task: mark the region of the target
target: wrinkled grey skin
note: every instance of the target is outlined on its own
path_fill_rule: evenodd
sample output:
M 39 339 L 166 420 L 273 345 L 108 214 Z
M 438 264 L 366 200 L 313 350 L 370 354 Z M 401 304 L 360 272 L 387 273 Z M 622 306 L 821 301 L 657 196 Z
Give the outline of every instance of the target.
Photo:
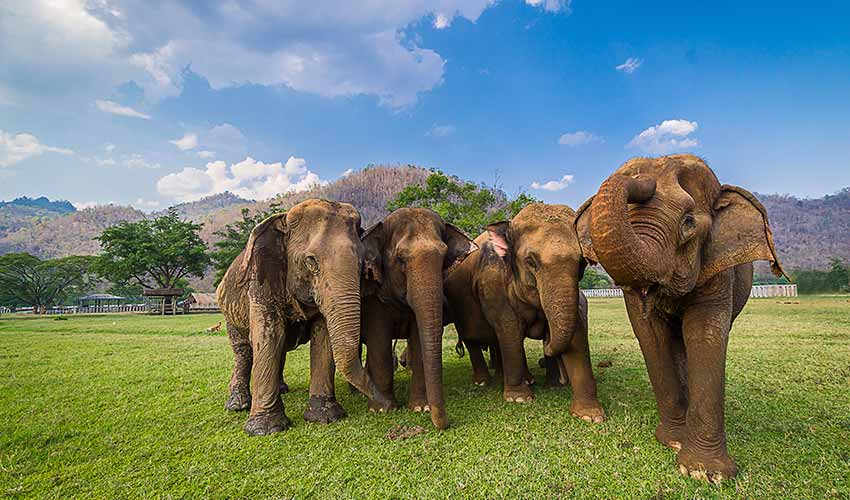
M 244 430 L 252 436 L 284 431 L 289 425 L 280 393 L 283 354 L 300 344 L 311 340 L 311 375 L 309 408 L 305 414 L 307 421 L 328 422 L 342 418 L 346 414 L 335 400 L 333 376 L 335 368 L 357 389 L 377 399 L 382 398 L 362 366 L 358 350 L 360 338 L 360 273 L 364 250 L 360 238 L 360 215 L 351 205 L 311 199 L 294 206 L 284 215 L 271 216 L 253 230 L 245 249 L 229 268 L 217 290 L 217 297 L 225 317 L 235 357 L 234 373 L 231 379 L 228 405 L 237 409 L 250 401 L 250 413 Z M 248 383 L 253 373 L 252 394 L 248 391 Z
M 543 340 L 546 356 L 573 386 L 573 400 L 570 410 L 572 415 L 591 422 L 602 422 L 605 414 L 597 398 L 596 384 L 591 367 L 587 331 L 587 303 L 578 286 L 586 264 L 573 226 L 574 212 L 568 206 L 537 203 L 524 207 L 512 220 L 489 225 L 486 232 L 475 240 L 481 248 L 450 272 L 446 282 L 447 308 L 461 338 L 469 350 L 476 383 L 489 382 L 489 372 L 480 350 L 484 344 L 500 352 L 504 383 L 504 396 L 505 401 L 525 403 L 533 400 L 524 345 L 525 338 Z
M 752 261 L 770 260 L 777 275 L 783 274 L 773 243 L 766 210 L 752 194 L 740 188 L 719 183 L 713 171 L 700 159 L 691 155 L 676 155 L 658 158 L 636 158 L 625 163 L 602 184 L 597 194 L 583 205 L 576 217 L 576 228 L 586 259 L 601 263 L 617 284 L 623 288 L 629 318 L 643 353 L 661 419 L 655 434 L 659 442 L 677 450 L 680 471 L 693 477 L 717 481 L 737 475 L 738 468 L 727 452 L 724 416 L 726 350 L 732 323 L 747 302 L 752 281 Z
M 409 338 L 410 358 L 407 363 L 413 372 L 408 407 L 415 411 L 430 411 L 433 425 L 440 430 L 449 425 L 443 392 L 442 374 L 443 290 L 444 274 L 447 268 L 476 248 L 469 238 L 434 212 L 423 208 L 403 208 L 395 211 L 367 231 L 363 238 L 366 251 L 364 266 L 363 338 L 367 346 L 367 369 L 383 395 L 382 400 L 370 399 L 369 406 L 372 411 L 387 411 L 398 407 L 393 392 L 393 368 L 392 339 L 397 338 Z

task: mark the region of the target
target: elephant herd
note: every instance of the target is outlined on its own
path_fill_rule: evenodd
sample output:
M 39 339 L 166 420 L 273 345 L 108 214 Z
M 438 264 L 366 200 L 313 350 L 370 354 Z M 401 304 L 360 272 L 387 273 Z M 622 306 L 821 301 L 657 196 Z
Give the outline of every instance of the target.
M 534 399 L 524 345 L 525 338 L 543 340 L 547 385 L 571 384 L 573 396 L 570 414 L 593 424 L 605 420 L 590 362 L 587 321 L 587 302 L 578 285 L 587 265 L 601 264 L 624 293 L 628 315 L 643 354 L 660 417 L 656 440 L 678 452 L 679 471 L 691 477 L 715 481 L 736 476 L 737 466 L 727 453 L 724 418 L 725 351 L 732 323 L 748 300 L 755 260 L 768 260 L 775 274 L 784 274 L 776 255 L 765 209 L 749 191 L 720 183 L 705 161 L 689 154 L 635 159 L 622 164 L 576 212 L 566 206 L 537 203 L 527 206 L 511 220 L 492 224 L 473 241 L 430 209 L 403 207 L 364 232 L 358 211 L 349 204 L 309 199 L 255 227 L 243 252 L 234 260 L 217 290 L 235 360 L 226 409 L 250 411 L 244 430 L 252 436 L 284 431 L 290 424 L 281 395 L 287 389 L 282 375 L 287 351 L 310 342 L 310 385 L 306 421 L 328 423 L 346 416 L 334 394 L 334 373 L 338 370 L 351 385 L 367 397 L 370 411 L 391 411 L 399 406 L 394 393 L 394 339 L 408 338 L 407 365 L 412 372 L 407 408 L 428 413 L 438 430 L 449 426 L 442 379 L 442 335 L 444 325 L 453 323 L 472 363 L 472 381 L 480 385 L 501 378 L 505 401 L 527 403 Z M 366 344 L 366 367 L 361 361 L 361 344 Z M 482 351 L 490 351 L 490 368 Z

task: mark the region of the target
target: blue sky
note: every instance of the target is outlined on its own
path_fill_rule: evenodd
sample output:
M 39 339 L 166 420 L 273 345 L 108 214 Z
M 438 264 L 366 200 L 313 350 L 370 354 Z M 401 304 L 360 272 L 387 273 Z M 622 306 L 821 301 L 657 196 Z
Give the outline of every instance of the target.
M 492 183 L 495 171 L 509 194 L 523 189 L 544 200 L 579 206 L 620 163 L 633 156 L 688 151 L 705 157 L 722 181 L 760 192 L 821 196 L 850 184 L 850 6 L 844 3 L 722 2 L 591 2 L 587 0 L 375 0 L 367 3 L 318 0 L 313 2 L 256 0 L 211 2 L 119 0 L 10 0 L 0 8 L 0 200 L 25 195 L 67 199 L 81 206 L 112 202 L 153 210 L 227 189 L 255 199 L 328 181 L 369 164 L 406 163 L 435 167 L 470 180 Z

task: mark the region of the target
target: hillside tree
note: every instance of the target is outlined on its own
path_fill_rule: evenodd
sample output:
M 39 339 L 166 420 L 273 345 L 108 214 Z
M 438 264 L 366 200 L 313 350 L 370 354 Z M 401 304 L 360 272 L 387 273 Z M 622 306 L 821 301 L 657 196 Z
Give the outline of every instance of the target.
M 184 288 L 187 284 L 187 278 L 191 276 L 202 278 L 211 261 L 206 245 L 199 235 L 202 225 L 181 219 L 177 211 L 170 207 L 166 214 L 153 219 L 146 219 L 136 222 L 125 222 L 105 229 L 97 239 L 100 243 L 102 251 L 96 262 L 95 269 L 100 276 L 118 285 L 136 285 L 145 289 L 160 288 Z
M 439 171 L 432 171 L 423 186 L 417 184 L 409 185 L 387 204 L 387 210 L 391 211 L 404 207 L 425 207 L 435 211 L 447 222 L 453 224 L 474 238 L 482 232 L 488 224 L 513 218 L 524 206 L 539 201 L 525 193 L 519 193 L 514 199 L 508 199 L 501 190 L 458 180 L 450 177 Z
M 87 290 L 94 286 L 94 276 L 91 270 L 95 258 L 90 256 L 72 256 L 54 259 L 44 260 L 27 253 L 10 253 L 0 257 L 0 301 L 9 306 L 32 306 L 36 313 L 43 313 L 50 307 L 63 303 L 70 298 Z
M 221 239 L 214 244 L 215 249 L 211 254 L 212 261 L 215 272 L 215 278 L 214 285 L 218 285 L 231 264 L 245 247 L 252 231 L 259 223 L 274 214 L 284 212 L 281 208 L 279 203 L 272 203 L 267 209 L 253 214 L 246 207 L 241 210 L 241 220 L 226 225 L 213 233 Z

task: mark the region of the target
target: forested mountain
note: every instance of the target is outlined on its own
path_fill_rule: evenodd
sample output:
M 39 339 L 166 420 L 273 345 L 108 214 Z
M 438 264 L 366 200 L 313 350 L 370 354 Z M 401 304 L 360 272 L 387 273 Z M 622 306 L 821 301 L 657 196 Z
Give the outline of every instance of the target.
M 0 254 L 16 251 L 26 251 L 42 257 L 57 257 L 78 254 L 93 254 L 98 252 L 100 244 L 94 239 L 105 228 L 123 221 L 138 221 L 147 215 L 133 208 L 110 205 L 77 211 L 67 202 L 51 202 L 44 198 L 32 199 L 25 198 L 0 204 Z M 360 210 L 365 228 L 385 217 L 387 202 L 406 186 L 413 183 L 424 183 L 429 170 L 412 166 L 378 166 L 367 168 L 306 192 L 286 194 L 271 200 L 257 202 L 243 199 L 231 193 L 223 193 L 174 207 L 184 216 L 204 225 L 201 236 L 211 245 L 216 240 L 215 231 L 241 218 L 241 208 L 248 208 L 253 211 L 263 210 L 276 202 L 287 208 L 307 198 L 317 197 L 350 203 Z M 785 269 L 827 269 L 831 257 L 841 257 L 850 263 L 850 187 L 835 194 L 815 199 L 801 199 L 787 195 L 757 195 L 768 210 L 777 248 Z M 196 284 L 203 289 L 210 288 L 211 278 Z M 759 266 L 759 274 L 764 274 L 767 267 Z

